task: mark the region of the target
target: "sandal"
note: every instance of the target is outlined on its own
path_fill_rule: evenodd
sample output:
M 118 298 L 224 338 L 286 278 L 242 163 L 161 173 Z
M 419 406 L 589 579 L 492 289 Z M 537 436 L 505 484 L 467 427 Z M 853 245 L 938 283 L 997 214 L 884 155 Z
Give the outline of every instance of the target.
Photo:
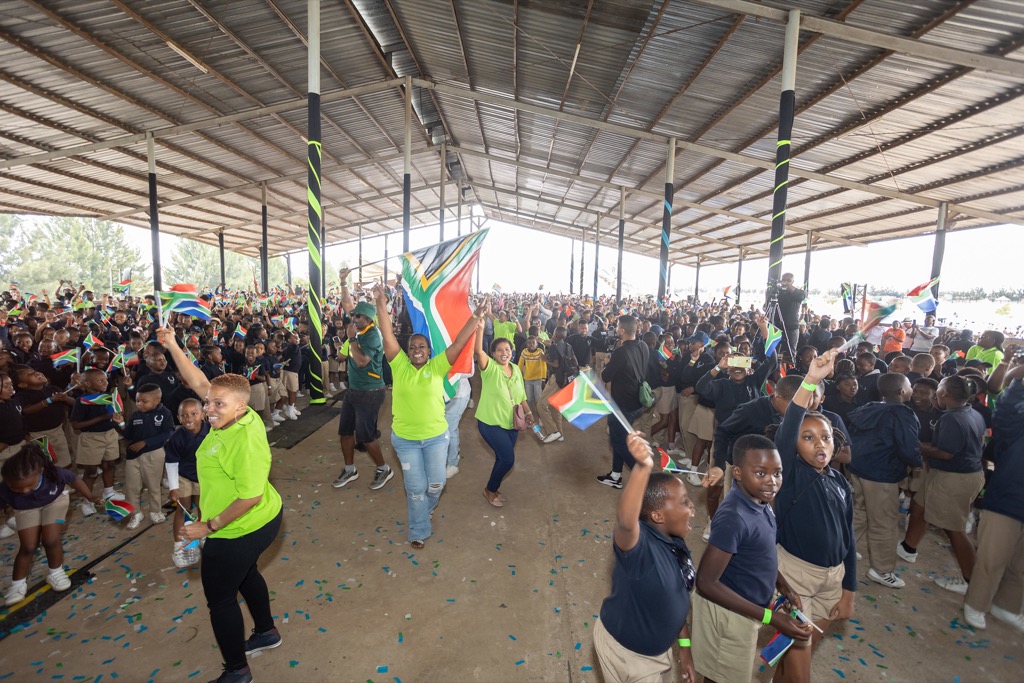
M 483 494 L 484 497 L 491 506 L 499 508 L 503 507 L 503 503 L 500 498 L 499 494 L 495 494 L 488 491 L 489 490 L 484 489 Z
M 500 491 L 498 492 L 497 493 L 497 498 L 503 503 L 508 502 L 508 500 Z
M 423 549 L 425 544 L 422 540 L 415 540 L 410 542 L 411 547 L 416 550 Z

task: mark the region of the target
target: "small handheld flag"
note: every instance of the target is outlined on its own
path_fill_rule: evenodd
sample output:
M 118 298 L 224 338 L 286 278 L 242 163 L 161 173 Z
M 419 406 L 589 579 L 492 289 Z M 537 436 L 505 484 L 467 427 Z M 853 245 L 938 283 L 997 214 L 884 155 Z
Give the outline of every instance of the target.
M 939 277 L 936 277 L 931 280 L 912 289 L 907 295 L 924 313 L 934 313 L 937 308 L 937 303 L 932 294 L 932 288 L 939 283 Z
M 253 366 L 248 368 L 245 374 L 246 378 L 252 381 L 256 380 L 259 373 L 260 367 L 258 366 Z
M 768 334 L 765 340 L 764 351 L 766 357 L 771 357 L 776 351 L 782 339 L 782 331 L 769 322 L 768 325 Z
M 130 516 L 135 512 L 135 507 L 125 501 L 119 501 L 107 500 L 104 507 L 105 513 L 116 522 L 119 522 Z
M 671 349 L 666 348 L 665 344 L 663 343 L 659 346 L 658 351 L 659 359 L 666 362 L 672 359 L 674 355 Z
M 95 337 L 91 331 L 87 336 L 82 342 L 82 343 L 86 350 L 90 350 L 92 346 L 97 346 L 102 347 L 104 346 L 101 340 Z
M 113 404 L 113 395 L 104 393 L 95 393 L 81 396 L 80 401 L 86 405 L 105 406 L 109 406 Z
M 696 474 L 700 476 L 706 476 L 707 473 L 689 469 L 680 468 L 663 448 L 657 447 L 657 451 L 660 455 L 662 471 L 675 474 Z
M 75 348 L 70 350 L 49 356 L 53 363 L 54 367 L 59 367 L 66 364 L 77 364 L 79 360 L 79 348 Z
M 868 331 L 879 324 L 883 320 L 894 313 L 897 307 L 895 303 L 885 306 L 878 303 L 869 301 L 866 306 L 864 320 L 860 325 L 857 333 L 848 341 L 837 349 L 838 353 L 843 353 L 852 348 L 861 340 L 865 338 Z
M 57 461 L 57 454 L 48 437 L 45 435 L 37 439 L 33 439 L 33 443 L 39 446 L 42 451 L 50 456 L 51 460 L 56 463 Z
M 234 329 L 233 337 L 237 337 L 244 340 L 247 335 L 247 329 L 239 325 Z
M 160 303 L 160 309 L 164 312 L 174 312 L 208 321 L 212 318 L 212 313 L 208 302 L 198 296 L 195 285 L 181 284 L 175 284 L 169 292 L 161 291 L 157 293 Z
M 565 419 L 579 429 L 584 430 L 600 419 L 610 414 L 612 410 L 605 400 L 595 392 L 581 374 L 571 382 L 548 398 L 550 405 L 559 411 Z

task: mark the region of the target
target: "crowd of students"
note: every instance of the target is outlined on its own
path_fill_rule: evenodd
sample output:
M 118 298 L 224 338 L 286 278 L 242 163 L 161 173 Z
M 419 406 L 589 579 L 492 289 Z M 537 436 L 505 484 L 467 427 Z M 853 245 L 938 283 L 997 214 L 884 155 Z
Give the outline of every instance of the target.
M 126 500 L 132 509 L 127 528 L 165 521 L 165 500 L 175 504 L 172 559 L 180 567 L 194 562 L 183 531 L 186 517 L 200 518 L 196 453 L 211 431 L 201 405 L 212 378 L 239 375 L 249 386 L 249 406 L 267 431 L 302 415 L 295 403 L 318 373 L 329 395 L 343 391 L 338 429 L 343 467 L 332 486 L 342 489 L 357 481 L 356 451 L 367 453 L 376 468 L 368 487 L 379 490 L 395 475 L 381 447 L 378 418 L 391 388 L 391 437 L 406 489 L 409 543 L 421 549 L 432 534 L 431 517 L 448 479 L 459 474 L 461 417 L 469 408 L 495 461 L 482 495 L 495 508 L 510 504 L 500 487 L 513 468 L 519 431 L 535 429 L 542 445 L 578 439 L 547 399 L 584 372 L 603 383 L 632 429 L 611 418 L 606 422 L 612 467 L 596 481 L 621 492 L 616 530 L 612 595 L 605 601 L 594 639 L 606 680 L 632 680 L 673 670 L 671 648 L 676 639 L 684 679 L 750 680 L 759 626 L 768 623 L 796 641 L 778 665 L 777 680 L 808 681 L 813 646 L 831 623 L 851 616 L 859 561 L 867 564 L 866 578 L 893 590 L 905 586 L 896 564 L 917 562 L 917 549 L 930 523 L 946 533 L 960 573 L 935 579 L 940 587 L 965 595 L 964 618 L 974 628 L 986 628 L 986 613 L 1024 632 L 1024 511 L 1018 491 L 1024 484 L 1024 367 L 1020 351 L 998 332 L 941 331 L 933 316 L 893 323 L 878 339 L 839 353 L 857 326 L 807 311 L 774 352 L 766 353 L 770 321 L 753 306 L 559 297 L 536 294 L 477 295 L 472 316 L 447 350 L 413 331 L 401 297 L 382 287 L 350 290 L 347 271 L 340 272 L 341 288 L 326 298 L 324 329 L 328 361 L 313 369 L 303 291 L 208 292 L 209 322 L 172 313 L 160 322 L 151 297 L 100 295 L 75 287 L 29 301 L 13 288 L 0 308 L 0 502 L 9 507 L 0 537 L 17 531 L 21 545 L 5 597 L 9 606 L 24 599 L 35 550 L 42 543 L 50 566 L 46 579 L 56 591 L 69 588 L 59 544 L 69 505 L 68 487 L 80 493 L 79 513 L 87 517 L 108 501 Z M 695 569 L 684 541 L 698 496 L 706 499 L 705 554 Z M 471 342 L 480 386 L 476 398 L 466 377 L 445 388 L 446 372 Z M 687 482 L 655 470 L 659 452 L 691 472 Z M 195 373 L 167 364 L 179 344 Z M 123 460 L 123 492 L 116 491 L 116 468 Z

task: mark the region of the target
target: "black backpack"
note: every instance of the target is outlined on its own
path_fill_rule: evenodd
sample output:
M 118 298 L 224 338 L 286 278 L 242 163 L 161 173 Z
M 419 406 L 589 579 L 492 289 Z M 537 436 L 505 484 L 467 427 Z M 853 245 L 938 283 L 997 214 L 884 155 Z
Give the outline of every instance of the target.
M 563 387 L 572 382 L 580 372 L 579 364 L 572 346 L 563 340 L 552 345 L 559 357 L 559 364 L 555 371 L 555 377 L 559 387 Z

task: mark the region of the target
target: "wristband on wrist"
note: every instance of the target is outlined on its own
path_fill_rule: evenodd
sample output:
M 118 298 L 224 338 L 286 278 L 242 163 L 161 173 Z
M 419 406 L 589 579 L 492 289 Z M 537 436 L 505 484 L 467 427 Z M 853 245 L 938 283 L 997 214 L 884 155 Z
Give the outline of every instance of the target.
M 803 381 L 800 386 L 804 389 L 810 392 L 815 392 L 819 385 Z
M 773 613 L 771 609 L 765 607 L 764 614 L 762 619 L 762 623 L 767 625 L 771 623 Z
M 206 525 L 211 534 L 212 533 L 216 531 L 212 524 L 212 519 L 208 519 L 210 520 L 206 520 Z
M 53 400 L 52 397 L 49 397 L 45 399 L 46 406 L 47 405 L 51 405 L 53 404 Z
M 691 640 L 688 638 L 679 638 L 677 642 L 681 648 L 691 648 Z

